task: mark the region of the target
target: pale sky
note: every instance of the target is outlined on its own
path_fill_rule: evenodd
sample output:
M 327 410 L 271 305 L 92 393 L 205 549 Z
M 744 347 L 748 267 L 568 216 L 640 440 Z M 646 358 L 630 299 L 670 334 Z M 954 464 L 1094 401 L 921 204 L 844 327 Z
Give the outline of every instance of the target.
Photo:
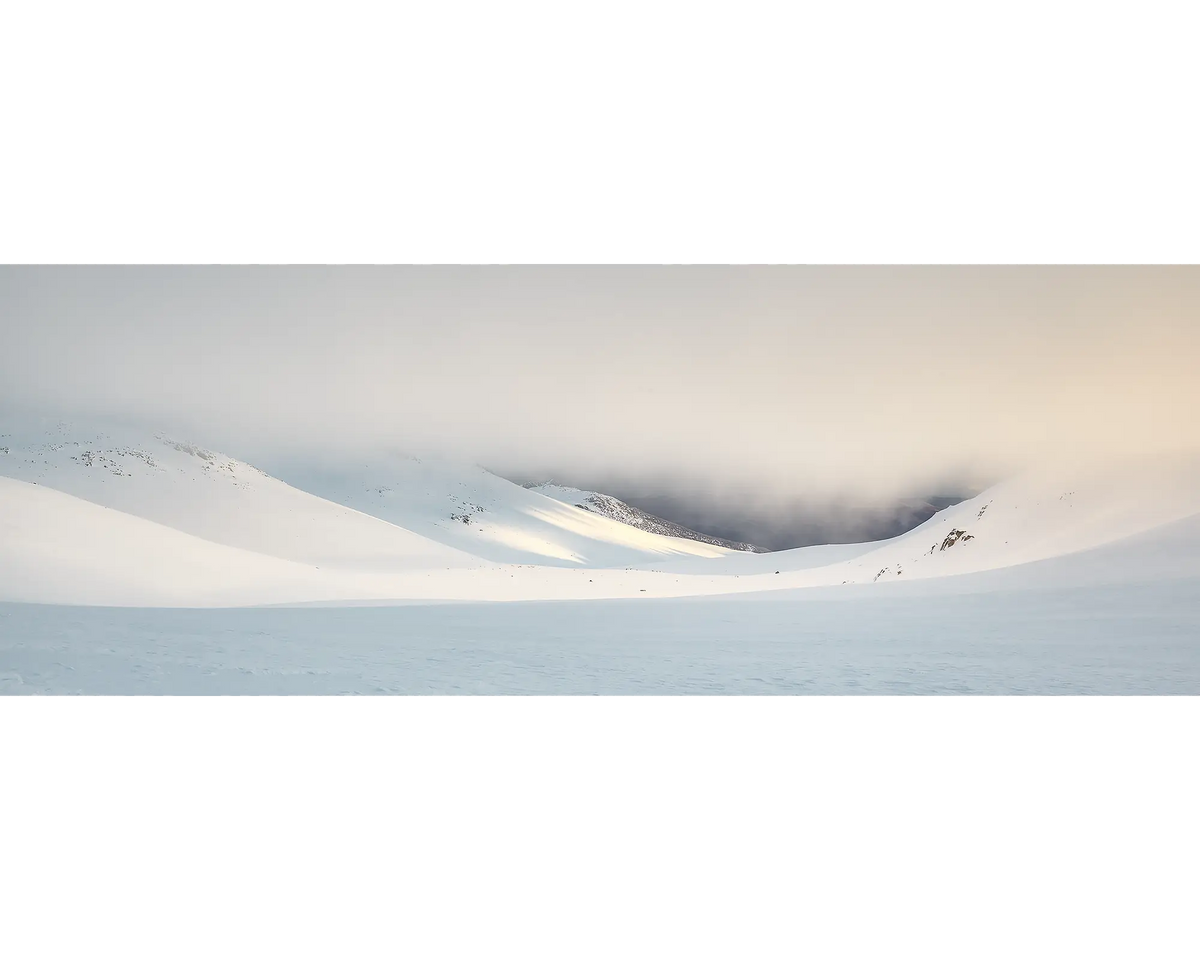
M 440 450 L 520 474 L 558 473 L 684 480 L 698 487 L 793 495 L 798 490 L 929 491 L 947 478 L 993 475 L 1053 451 L 1136 453 L 1200 447 L 1200 268 L 916 267 L 333 267 L 0 267 L 0 403 L 12 411 L 145 417 L 245 457 L 292 452 L 321 457 L 358 447 Z

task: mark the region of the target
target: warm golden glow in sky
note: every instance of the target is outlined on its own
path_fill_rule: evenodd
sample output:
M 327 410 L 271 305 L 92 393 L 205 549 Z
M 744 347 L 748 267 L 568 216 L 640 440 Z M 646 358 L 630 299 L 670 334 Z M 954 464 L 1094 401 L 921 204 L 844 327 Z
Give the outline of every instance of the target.
M 1200 447 L 1200 268 L 1052 267 L 698 267 L 152 268 L 5 268 L 0 271 L 0 401 L 12 410 L 105 412 L 175 421 L 226 447 L 434 446 L 513 470 L 580 468 L 636 475 L 683 475 L 714 485 L 895 488 L 952 473 L 999 471 L 1055 451 L 1128 454 Z

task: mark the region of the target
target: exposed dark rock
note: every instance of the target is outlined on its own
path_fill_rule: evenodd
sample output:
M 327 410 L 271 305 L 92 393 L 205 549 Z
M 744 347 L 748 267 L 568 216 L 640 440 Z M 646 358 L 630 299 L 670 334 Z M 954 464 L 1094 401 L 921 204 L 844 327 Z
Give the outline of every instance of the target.
M 963 530 L 954 528 L 942 543 L 940 549 L 943 551 L 953 546 L 957 543 L 964 542 L 974 539 L 973 535 L 968 534 Z

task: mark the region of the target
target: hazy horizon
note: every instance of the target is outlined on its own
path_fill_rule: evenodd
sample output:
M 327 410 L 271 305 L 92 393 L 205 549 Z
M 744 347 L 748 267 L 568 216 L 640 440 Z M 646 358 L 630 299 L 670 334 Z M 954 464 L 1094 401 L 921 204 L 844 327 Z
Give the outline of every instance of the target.
M 0 404 L 19 415 L 113 417 L 170 424 L 238 455 L 257 450 L 261 458 L 331 457 L 390 449 L 429 450 L 472 459 L 508 476 L 589 478 L 632 486 L 679 488 L 696 497 L 751 496 L 765 503 L 840 497 L 860 501 L 939 493 L 973 486 L 1049 454 L 1138 454 L 1199 448 L 1200 269 L 1188 267 L 296 267 L 0 267 Z

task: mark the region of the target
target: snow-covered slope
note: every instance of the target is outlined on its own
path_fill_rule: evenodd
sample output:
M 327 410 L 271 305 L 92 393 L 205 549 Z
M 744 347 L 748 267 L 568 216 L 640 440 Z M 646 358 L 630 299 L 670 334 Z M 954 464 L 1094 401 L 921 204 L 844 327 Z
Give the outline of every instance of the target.
M 212 606 L 318 602 L 329 603 L 512 600 L 577 600 L 728 595 L 767 600 L 782 596 L 827 596 L 845 591 L 848 598 L 900 590 L 928 595 L 932 586 L 957 582 L 970 590 L 1146 581 L 1195 576 L 1200 569 L 1200 511 L 1160 523 L 1180 509 L 1117 511 L 1119 537 L 1109 538 L 1095 523 L 1111 512 L 1082 510 L 1078 524 L 1072 507 L 1047 511 L 1058 522 L 1059 537 L 1050 537 L 1045 514 L 1033 523 L 1045 535 L 1038 550 L 1024 553 L 1029 562 L 1010 564 L 1002 551 L 988 551 L 981 533 L 921 555 L 921 537 L 863 546 L 859 555 L 847 557 L 847 547 L 809 548 L 773 555 L 734 555 L 699 569 L 593 568 L 488 564 L 475 567 L 383 568 L 308 565 L 218 544 L 35 484 L 0 477 L 0 601 L 137 606 Z M 919 557 L 923 564 L 918 575 L 875 576 L 872 572 L 885 554 Z M 1011 533 L 1027 523 L 989 524 L 989 535 Z M 953 550 L 974 545 L 985 548 L 973 555 L 964 550 L 955 561 Z M 777 564 L 777 571 L 763 568 L 764 560 Z
M 871 543 L 819 545 L 756 555 L 735 555 L 702 564 L 677 561 L 650 565 L 649 569 L 693 573 L 769 574 L 783 577 L 788 584 L 819 585 L 950 576 L 1013 566 L 1073 554 L 1158 528 L 1200 513 L 1200 459 L 1181 459 L 1144 464 L 1098 464 L 1036 468 L 994 486 L 973 498 L 945 508 L 911 531 L 891 539 Z
M 401 526 L 491 561 L 562 566 L 616 567 L 637 566 L 670 557 L 720 558 L 731 552 L 727 547 L 639 527 L 577 507 L 540 491 L 524 488 L 474 465 L 438 458 L 394 455 L 365 463 L 342 464 L 322 470 L 302 467 L 282 468 L 283 475 L 296 485 L 328 499 Z
M 1004 568 L 1077 553 L 1160 528 L 1200 513 L 1200 460 L 1184 459 L 1149 463 L 1034 468 L 977 496 L 945 509 L 915 529 L 843 563 L 826 568 L 825 581 L 836 582 L 839 573 L 849 582 L 875 582 L 888 579 L 941 577 Z
M 947 509 L 901 537 L 876 543 L 802 548 L 773 554 L 751 554 L 648 532 L 514 485 L 485 471 L 442 462 L 398 458 L 355 469 L 340 467 L 325 476 L 289 476 L 303 491 L 239 461 L 166 438 L 110 435 L 64 428 L 55 433 L 0 435 L 0 529 L 0 600 L 110 604 L 184 605 L 443 600 L 568 600 L 745 594 L 761 596 L 814 588 L 882 590 L 1005 569 L 1017 578 L 1092 576 L 1113 579 L 1145 577 L 1135 556 L 1153 556 L 1156 578 L 1195 563 L 1200 526 L 1187 520 L 1200 515 L 1200 470 L 1196 461 L 1033 470 Z
M 0 597 L 31 602 L 103 605 L 198 606 L 287 602 L 334 596 L 318 568 L 205 540 L 148 520 L 102 506 L 41 485 L 0 477 Z
M 696 531 L 681 525 L 653 515 L 609 495 L 550 482 L 526 483 L 524 487 L 551 498 L 606 517 L 636 528 L 664 536 L 693 540 L 736 551 L 749 552 L 765 552 L 750 543 L 730 541 Z
M 104 430 L 60 424 L 23 434 L 10 427 L 0 434 L 0 475 L 38 484 L 220 544 L 300 563 L 374 569 L 480 565 L 480 560 L 450 546 L 294 488 L 245 463 L 184 442 L 134 431 Z

